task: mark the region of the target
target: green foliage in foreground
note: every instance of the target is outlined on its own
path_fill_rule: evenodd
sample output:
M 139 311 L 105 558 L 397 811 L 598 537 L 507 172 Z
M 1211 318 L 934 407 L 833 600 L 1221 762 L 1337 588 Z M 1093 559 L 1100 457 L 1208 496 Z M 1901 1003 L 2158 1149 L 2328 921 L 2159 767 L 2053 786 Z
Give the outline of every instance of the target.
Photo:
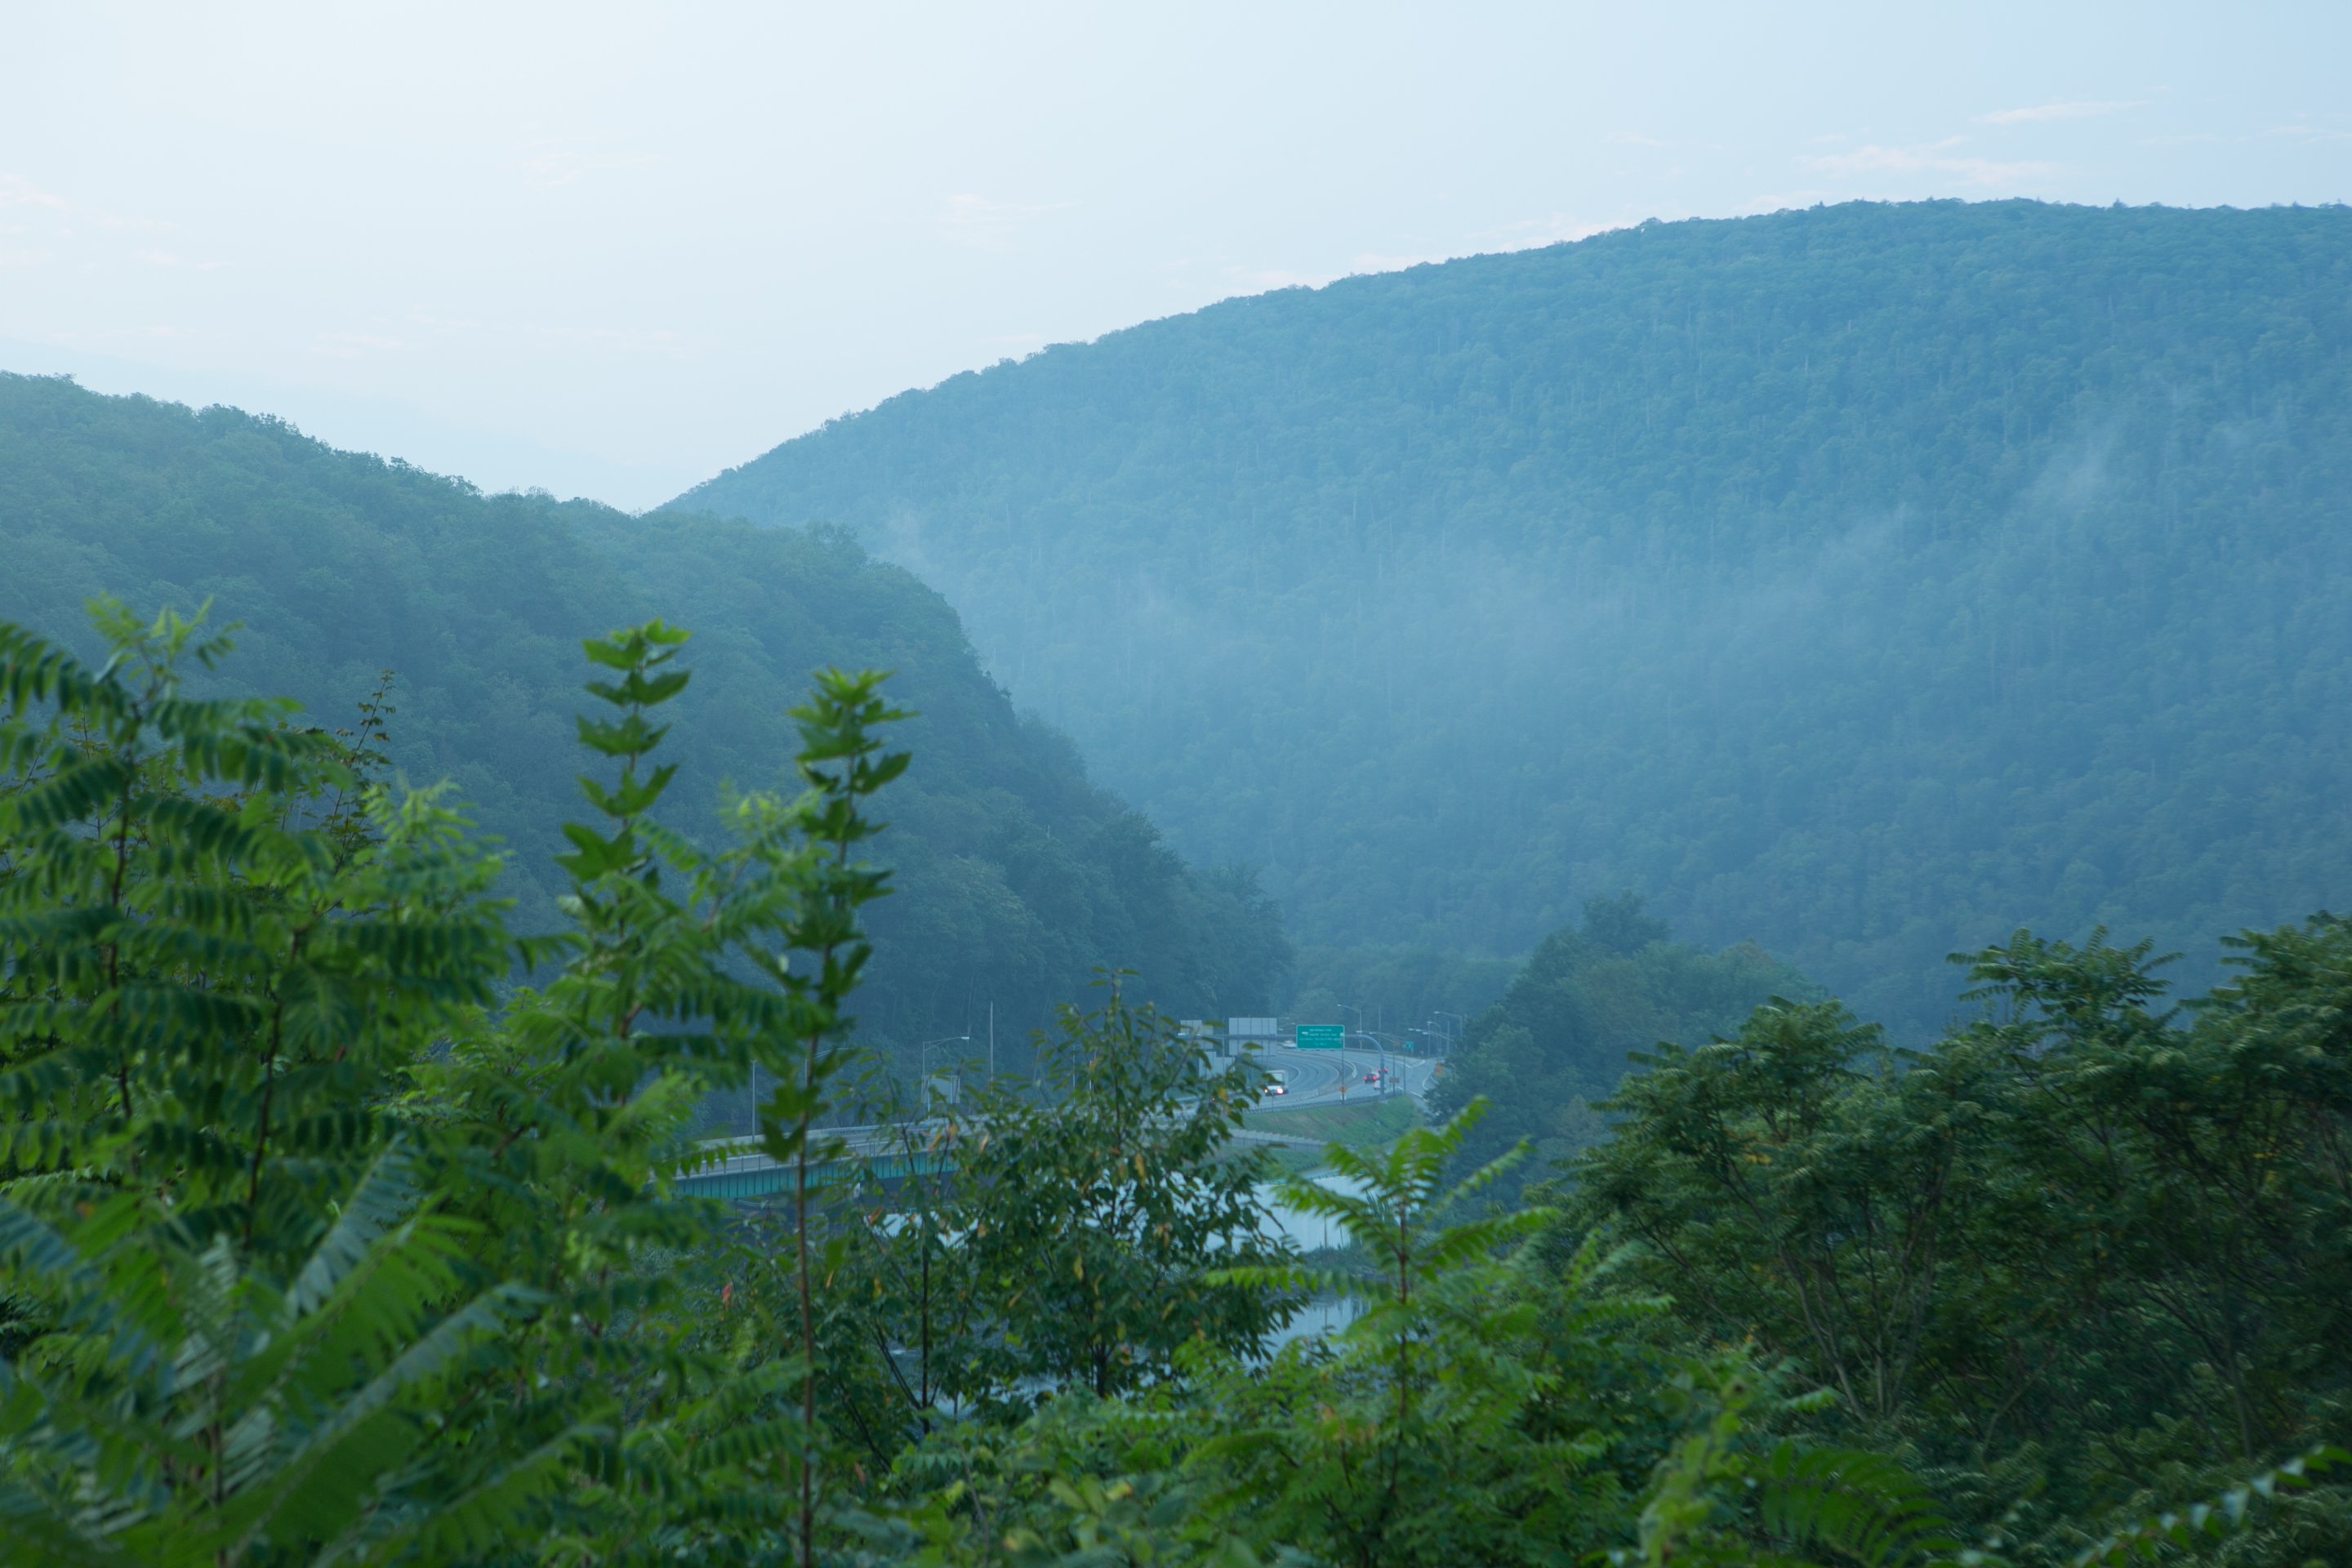
M 1797 1333 L 1784 1299 L 1834 1272 L 1860 1302 L 1908 1256 L 1870 1205 L 1910 1205 L 1940 1130 L 1878 1148 L 1864 1095 L 1908 1092 L 1846 1065 L 1860 1038 L 1832 1006 L 1765 1008 L 1738 1042 L 1664 1061 L 1619 1097 L 1630 1123 L 1562 1211 L 1491 1204 L 1515 1159 L 1467 1160 L 1484 1102 L 1380 1149 L 1330 1148 L 1331 1178 L 1284 1184 L 1286 1203 L 1343 1231 L 1356 1267 L 1308 1271 L 1266 1227 L 1256 1170 L 1230 1146 L 1255 1087 L 1243 1068 L 1212 1076 L 1178 1026 L 1118 994 L 1042 1047 L 1044 1084 L 896 1126 L 916 1171 L 898 1185 L 815 1187 L 855 1062 L 847 1008 L 869 954 L 860 912 L 889 887 L 866 858 L 869 800 L 904 770 L 877 676 L 824 673 L 793 719 L 801 792 L 733 799 L 716 850 L 658 825 L 685 634 L 655 621 L 590 640 L 588 820 L 564 826 L 564 930 L 518 940 L 494 889 L 499 862 L 434 793 L 398 795 L 373 780 L 371 740 L 292 727 L 283 704 L 190 696 L 179 672 L 226 649 L 169 614 L 146 627 L 110 614 L 102 666 L 0 624 L 0 1544 L 10 1564 L 898 1564 L 950 1565 L 1953 1564 L 2001 1561 L 1954 1525 L 2000 1486 L 2032 1511 L 2020 1469 L 1965 1472 L 1885 1390 L 1885 1324 L 1842 1321 L 1834 1343 Z M 2342 1509 L 2284 1494 L 2341 1457 L 2323 1442 L 2270 1470 L 2236 1457 L 2334 1420 L 2341 1167 L 2309 1167 L 2339 1136 L 2344 932 L 2328 921 L 2258 942 L 2251 977 L 2185 1032 L 2148 1016 L 2138 956 L 2015 943 L 1980 966 L 2015 1007 L 1961 1045 L 2023 1086 L 1986 1099 L 1993 1123 L 2030 1113 L 2042 1077 L 2063 1088 L 2049 1140 L 2018 1171 L 2105 1203 L 2100 1328 L 2174 1337 L 2191 1371 L 2164 1387 L 2156 1343 L 2127 1396 L 2179 1412 L 2165 1454 L 2230 1458 L 2179 1511 L 2032 1532 L 2008 1561 L 2105 1560 L 2236 1524 L 2247 1563 L 2327 1548 Z M 675 1194 L 697 1103 L 761 1072 L 761 1147 L 794 1177 L 775 1212 L 733 1215 Z M 2096 1467 L 2137 1438 L 2082 1428 L 2061 1500 L 2137 1500 Z M 1349 1302 L 1344 1328 L 1273 1342 L 1305 1293 Z M 1709 1324 L 1692 1258 L 1739 1274 L 1728 1333 Z M 2200 1322 L 2256 1329 L 2237 1362 L 2187 1344 Z M 1835 1183 L 1781 1179 L 1776 1157 L 1800 1151 L 1818 1172 L 1860 1164 Z M 2198 1450 L 2195 1434 L 2233 1413 L 2247 1440 Z M 1717 1224 L 1726 1173 L 1761 1205 Z M 2045 1286 L 2012 1267 L 2009 1302 Z M 2163 1200 L 2131 1211 L 2124 1177 Z M 545 984 L 501 993 L 518 963 Z
M 608 715 L 580 721 L 582 742 L 619 766 L 614 782 L 582 781 L 603 822 L 568 826 L 571 931 L 518 945 L 491 891 L 499 863 L 431 793 L 397 797 L 368 780 L 362 752 L 286 722 L 285 704 L 187 696 L 179 670 L 226 650 L 168 613 L 148 629 L 110 614 L 110 659 L 95 669 L 17 627 L 1 626 L 0 1101 L 6 1106 L 0 1279 L 12 1322 L 0 1382 L 0 1518 L 43 1562 L 101 1563 L 498 1561 L 530 1541 L 591 1542 L 608 1560 L 786 1514 L 784 1486 L 811 1447 L 786 1398 L 805 1355 L 748 1371 L 685 1342 L 679 1280 L 649 1258 L 716 1241 L 709 1214 L 666 1193 L 695 1104 L 761 1064 L 781 1085 L 763 1115 L 770 1144 L 789 1156 L 803 1146 L 865 949 L 854 914 L 880 885 L 845 857 L 870 831 L 858 802 L 904 763 L 873 758 L 877 677 L 827 675 L 802 710 L 803 795 L 736 801 L 730 847 L 705 855 L 650 822 L 671 770 L 642 765 L 664 733 L 646 715 L 687 683 L 666 666 L 684 637 L 656 623 L 587 644 Z M 518 958 L 558 973 L 493 1016 L 485 1008 Z
M 592 502 L 479 493 L 462 482 L 325 446 L 265 416 L 94 395 L 61 380 L 0 376 L 0 617 L 39 628 L 94 662 L 103 645 L 80 631 L 82 603 L 102 594 L 242 623 L 237 660 L 219 672 L 188 668 L 191 693 L 287 693 L 316 713 L 341 713 L 391 669 L 394 717 L 379 747 L 393 770 L 416 781 L 446 779 L 481 830 L 511 851 L 497 886 L 526 929 L 549 929 L 569 888 L 556 858 L 571 847 L 559 830 L 577 802 L 572 762 L 578 632 L 671 615 L 697 627 L 697 679 L 667 707 L 696 735 L 659 814 L 670 827 L 714 843 L 725 837 L 724 791 L 793 790 L 798 736 L 783 709 L 814 668 L 890 669 L 915 766 L 892 792 L 889 836 L 871 851 L 908 893 L 873 911 L 875 957 L 860 994 L 859 1024 L 868 1043 L 899 1045 L 984 1030 L 992 1003 L 1007 1062 L 1099 966 L 1136 970 L 1130 992 L 1191 1017 L 1269 1011 L 1286 952 L 1277 916 L 1245 877 L 1187 866 L 1163 846 L 1152 823 L 1092 785 L 1068 741 L 1022 712 L 975 660 L 956 616 L 936 594 L 835 531 L 760 529 L 696 518 L 634 519 Z M 727 1104 L 729 1130 L 749 1131 L 751 1107 L 740 1093 Z
M 2055 1551 L 2086 1542 L 2067 1522 L 2221 1489 L 2277 1456 L 2352 1439 L 2352 922 L 2325 917 L 2237 940 L 2242 975 L 2185 1010 L 2164 1008 L 2146 946 L 2073 945 L 2019 935 L 1968 957 L 1988 1016 L 1921 1053 L 1893 1053 L 1835 1003 L 1773 1003 L 1730 1037 L 1693 1050 L 1660 1046 L 1608 1104 L 1616 1132 L 1576 1162 L 1570 1206 L 1584 1224 L 1637 1243 L 1628 1275 L 1665 1296 L 1698 1339 L 1747 1339 L 1826 1388 L 1821 1435 L 1914 1457 L 1947 1497 Z M 2231 1562 L 2352 1561 L 2352 1510 L 2330 1500 L 2287 1509 Z

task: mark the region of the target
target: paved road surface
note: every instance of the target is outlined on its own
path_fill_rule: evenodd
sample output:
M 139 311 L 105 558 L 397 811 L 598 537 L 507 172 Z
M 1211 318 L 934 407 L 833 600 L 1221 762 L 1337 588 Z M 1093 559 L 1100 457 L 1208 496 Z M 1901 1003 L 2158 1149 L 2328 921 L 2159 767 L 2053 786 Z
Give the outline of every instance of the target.
M 1303 1051 L 1286 1047 L 1274 1047 L 1254 1053 L 1260 1066 L 1288 1072 L 1287 1094 L 1264 1098 L 1261 1108 L 1269 1111 L 1350 1102 L 1359 1103 L 1389 1093 L 1426 1094 L 1434 1062 L 1391 1053 L 1385 1060 L 1395 1082 L 1381 1086 L 1367 1085 L 1364 1075 L 1383 1066 L 1381 1053 L 1353 1048 L 1341 1051 Z
M 1385 1058 L 1393 1081 L 1378 1087 L 1365 1082 L 1366 1074 L 1383 1066 L 1381 1054 L 1370 1050 L 1307 1051 L 1278 1047 L 1256 1053 L 1260 1066 L 1288 1072 L 1287 1094 L 1262 1099 L 1261 1110 L 1273 1112 L 1312 1106 L 1367 1102 L 1392 1093 L 1426 1094 L 1434 1063 L 1395 1054 Z M 851 1163 L 877 1162 L 887 1167 L 932 1169 L 952 1159 L 953 1134 L 947 1121 L 928 1121 L 915 1123 L 827 1129 L 824 1136 L 843 1142 Z M 721 1139 L 705 1144 L 707 1164 L 679 1181 L 680 1189 L 729 1197 L 769 1195 L 782 1189 L 787 1172 L 739 1139 Z M 1237 1135 L 1242 1142 L 1319 1144 L 1319 1138 L 1286 1135 L 1263 1122 Z M 829 1163 L 822 1179 L 827 1184 L 841 1178 Z

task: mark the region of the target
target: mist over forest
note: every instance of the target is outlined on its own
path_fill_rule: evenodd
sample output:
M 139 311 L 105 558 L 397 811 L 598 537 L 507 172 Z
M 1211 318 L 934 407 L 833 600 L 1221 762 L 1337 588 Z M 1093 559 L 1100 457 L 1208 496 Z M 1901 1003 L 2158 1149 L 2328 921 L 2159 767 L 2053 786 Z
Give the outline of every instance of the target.
M 690 832 L 715 829 L 723 792 L 783 788 L 795 740 L 785 711 L 806 672 L 824 664 L 890 669 L 919 761 L 894 794 L 884 854 L 902 891 L 872 917 L 880 952 L 860 1010 L 870 1042 L 889 1052 L 941 1036 L 984 1036 L 992 1005 L 1007 1061 L 1106 965 L 1146 975 L 1137 996 L 1195 1016 L 1258 1007 L 1288 960 L 1277 917 L 1246 878 L 1189 868 L 1166 849 L 1152 824 L 1095 787 L 1067 740 L 1030 718 L 981 672 L 952 611 L 934 593 L 839 533 L 760 530 L 694 517 L 639 521 L 597 504 L 518 494 L 482 496 L 462 482 L 323 446 L 266 416 L 94 395 L 60 380 L 0 375 L 0 615 L 93 653 L 100 647 L 81 606 L 99 594 L 236 626 L 236 654 L 204 689 L 294 696 L 310 723 L 342 727 L 388 671 L 388 761 L 419 786 L 439 780 L 511 852 L 500 885 L 531 927 L 557 920 L 559 830 L 575 805 L 576 647 L 583 633 L 660 614 L 692 631 L 699 676 L 677 702 L 698 742 L 679 762 L 672 820 Z
M 0 1564 L 1250 1568 L 2079 1568 L 2158 1559 L 2276 1568 L 2352 1562 L 2352 211 L 1924 202 L 1668 224 L 1231 300 L 914 390 L 780 446 L 645 514 L 474 484 L 313 439 L 281 419 L 0 373 Z
M 1192 855 L 1257 868 L 1307 953 L 1302 989 L 1371 960 L 1318 951 L 1371 947 L 1517 957 L 1595 898 L 1633 889 L 1687 940 L 1761 943 L 1911 1039 L 1947 1021 L 1959 981 L 1945 956 L 2025 926 L 2079 938 L 2099 923 L 2191 955 L 2183 981 L 2209 980 L 2212 934 L 2340 902 L 2352 856 L 2343 791 L 2352 691 L 2347 454 L 2352 452 L 2352 215 L 2340 207 L 2240 211 L 1945 203 L 1850 205 L 1661 226 L 1231 301 L 908 393 L 711 479 L 676 504 L 770 522 L 835 521 L 940 589 L 961 614 L 987 666 Z

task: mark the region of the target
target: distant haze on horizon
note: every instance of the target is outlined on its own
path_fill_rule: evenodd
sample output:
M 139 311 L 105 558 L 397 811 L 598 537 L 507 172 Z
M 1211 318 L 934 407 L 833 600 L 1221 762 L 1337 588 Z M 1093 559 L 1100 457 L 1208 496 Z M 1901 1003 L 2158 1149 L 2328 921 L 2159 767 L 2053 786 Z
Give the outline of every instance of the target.
M 2206 205 L 2340 202 L 2352 195 L 2352 108 L 2341 89 L 2352 9 L 2339 5 L 1859 5 L 1040 6 L 512 5 L 36 5 L 4 0 L 0 67 L 0 370 L 74 373 L 87 386 L 278 413 L 331 443 L 398 456 L 494 489 L 536 486 L 641 509 L 835 416 L 964 370 L 1247 292 L 1577 237 L 1654 216 L 1730 216 L 1858 198 L 1999 197 Z

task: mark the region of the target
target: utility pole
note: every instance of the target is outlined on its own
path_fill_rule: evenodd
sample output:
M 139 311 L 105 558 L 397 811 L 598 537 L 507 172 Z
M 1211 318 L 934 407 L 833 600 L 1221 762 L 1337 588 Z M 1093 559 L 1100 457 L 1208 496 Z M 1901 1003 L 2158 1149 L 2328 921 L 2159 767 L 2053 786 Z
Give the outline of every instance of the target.
M 932 1080 L 928 1064 L 930 1050 L 936 1047 L 957 1043 L 970 1044 L 971 1038 L 968 1033 L 958 1037 L 944 1037 L 923 1043 L 917 1047 L 919 1089 L 922 1114 L 929 1114 Z M 959 1067 L 956 1082 L 956 1099 L 950 1103 L 960 1103 L 961 1070 Z
M 1340 1095 L 1343 1101 L 1346 1094 L 1348 1066 L 1345 1048 L 1346 1037 L 1343 1036 L 1343 1045 L 1338 1066 L 1340 1081 Z M 1364 1034 L 1364 1010 L 1360 1006 L 1344 1004 L 1337 1004 L 1340 1009 L 1354 1014 L 1357 1026 L 1355 1033 L 1360 1036 Z
M 1462 1036 L 1466 1027 L 1466 1019 L 1460 1015 L 1441 1010 L 1433 1012 L 1433 1019 L 1451 1020 L 1450 1025 L 1444 1035 L 1446 1055 L 1450 1055 L 1461 1043 Z
M 993 1022 L 993 1005 L 992 1000 L 989 1003 L 988 1024 L 988 1052 L 989 1076 L 992 1086 L 996 1073 L 996 1060 Z

